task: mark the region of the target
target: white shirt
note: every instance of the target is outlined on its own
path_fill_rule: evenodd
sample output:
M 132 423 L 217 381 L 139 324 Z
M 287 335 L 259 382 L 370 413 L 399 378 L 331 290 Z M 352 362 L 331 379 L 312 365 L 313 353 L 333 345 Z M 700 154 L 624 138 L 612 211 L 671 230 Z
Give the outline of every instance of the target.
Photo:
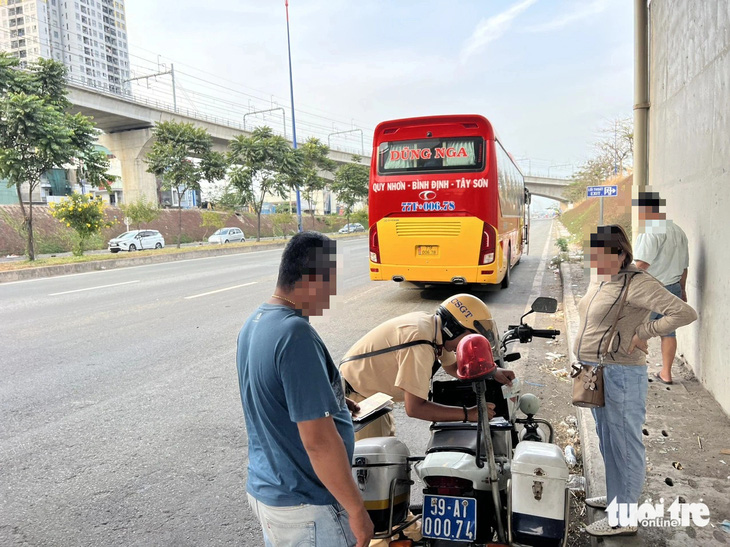
M 679 282 L 683 272 L 689 266 L 688 241 L 682 229 L 670 220 L 650 220 L 646 222 L 645 233 L 638 234 L 634 250 L 634 259 L 649 263 L 648 272 L 666 286 Z

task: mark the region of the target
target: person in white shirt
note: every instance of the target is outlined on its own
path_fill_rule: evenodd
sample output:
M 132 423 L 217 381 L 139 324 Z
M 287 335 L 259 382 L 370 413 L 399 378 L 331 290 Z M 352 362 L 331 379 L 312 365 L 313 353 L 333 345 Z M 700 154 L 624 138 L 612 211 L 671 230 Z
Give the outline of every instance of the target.
M 648 272 L 663 284 L 667 290 L 685 302 L 687 301 L 686 289 L 687 271 L 689 263 L 688 240 L 683 230 L 671 220 L 667 220 L 665 213 L 659 211 L 666 201 L 660 198 L 659 192 L 639 192 L 639 198 L 633 202 L 639 207 L 639 218 L 644 231 L 638 235 L 634 249 L 635 263 L 637 267 Z M 672 365 L 677 351 L 676 332 L 661 337 L 662 371 L 654 374 L 655 379 L 666 384 L 672 384 Z M 660 314 L 652 314 L 651 320 L 661 318 Z

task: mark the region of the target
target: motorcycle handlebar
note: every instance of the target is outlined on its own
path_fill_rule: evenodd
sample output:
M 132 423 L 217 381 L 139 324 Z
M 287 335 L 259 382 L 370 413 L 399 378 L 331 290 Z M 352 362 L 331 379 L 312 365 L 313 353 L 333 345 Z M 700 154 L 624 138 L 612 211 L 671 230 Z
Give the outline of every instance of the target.
M 534 329 L 528 325 L 510 325 L 509 329 L 503 338 L 503 345 L 512 340 L 518 340 L 524 343 L 531 341 L 533 337 L 554 338 L 560 334 L 560 330 L 554 329 Z
M 560 334 L 560 330 L 554 329 L 532 329 L 531 335 L 535 337 L 552 338 Z

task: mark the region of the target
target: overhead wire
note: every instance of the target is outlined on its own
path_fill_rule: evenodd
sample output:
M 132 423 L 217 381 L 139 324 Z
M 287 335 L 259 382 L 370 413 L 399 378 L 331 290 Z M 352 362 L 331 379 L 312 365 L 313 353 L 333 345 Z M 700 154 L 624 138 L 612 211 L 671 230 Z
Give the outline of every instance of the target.
M 196 113 L 207 114 L 199 111 L 198 104 L 214 111 L 217 117 L 228 118 L 231 112 L 237 112 L 241 116 L 251 111 L 251 105 L 271 105 L 270 99 L 261 97 L 185 72 L 179 71 L 175 73 L 196 81 L 196 86 L 207 90 L 212 93 L 220 91 L 246 97 L 252 104 L 245 104 L 224 98 L 220 95 L 213 95 L 182 85 L 178 77 L 176 84 L 181 90 L 186 101 Z M 352 121 L 348 122 L 297 108 L 296 112 L 301 134 L 308 133 L 312 136 L 320 136 L 338 130 L 337 124 L 346 127 L 352 127 Z M 83 71 L 87 67 L 94 70 L 105 69 L 107 64 L 104 54 L 100 57 L 88 54 L 81 45 L 65 42 L 58 44 L 64 53 L 78 55 L 80 59 L 90 58 L 94 60 L 94 65 L 90 66 L 81 61 L 76 65 L 72 57 L 70 65 L 71 80 L 77 83 L 81 79 L 81 85 L 88 85 L 83 80 L 89 76 Z M 167 67 L 167 63 L 161 64 L 162 55 L 154 60 L 129 52 L 130 63 L 128 67 L 116 67 L 122 70 L 127 69 L 131 77 L 144 76 L 145 72 L 160 70 L 161 65 Z M 138 80 L 134 88 L 138 95 L 150 100 L 159 101 L 161 95 L 167 100 L 171 100 L 171 91 L 155 85 L 157 81 L 148 79 L 144 89 Z M 28 34 L 18 38 L 47 47 L 53 51 L 56 46 L 49 37 L 43 36 L 39 31 L 36 35 Z M 70 28 L 65 28 L 55 21 L 43 21 L 52 29 L 83 39 L 95 40 L 93 36 L 87 35 Z M 348 134 L 334 136 L 337 142 L 346 142 L 348 146 L 355 146 L 356 139 Z M 194 71 L 212 75 L 218 79 L 242 85 L 184 63 L 178 63 L 190 68 Z M 23 13 L 23 17 L 32 21 L 41 22 L 37 15 Z M 73 66 L 82 66 L 82 75 L 78 79 L 73 70 Z M 332 127 L 309 119 L 309 117 L 332 123 Z M 372 129 L 365 127 L 356 127 L 366 132 L 370 136 Z M 0 29 L 12 36 L 9 27 Z M 102 51 L 106 46 L 103 37 L 101 43 Z M 282 106 L 285 112 L 291 109 Z M 228 105 L 226 109 L 221 106 Z

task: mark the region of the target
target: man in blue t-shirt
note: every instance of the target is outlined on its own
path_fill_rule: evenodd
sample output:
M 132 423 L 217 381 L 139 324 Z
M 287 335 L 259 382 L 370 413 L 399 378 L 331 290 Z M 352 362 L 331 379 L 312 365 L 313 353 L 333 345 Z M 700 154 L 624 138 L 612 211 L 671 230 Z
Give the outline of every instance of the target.
M 292 237 L 282 256 L 276 290 L 268 302 L 261 305 L 245 323 L 238 337 L 237 362 L 240 390 L 248 436 L 249 460 L 247 490 L 250 505 L 261 523 L 266 546 L 312 544 L 318 547 L 366 547 L 373 534 L 373 526 L 351 472 L 354 438 L 350 411 L 342 390 L 341 377 L 322 340 L 309 323 L 308 317 L 322 314 L 336 290 L 336 250 L 334 241 L 318 233 L 304 232 Z

